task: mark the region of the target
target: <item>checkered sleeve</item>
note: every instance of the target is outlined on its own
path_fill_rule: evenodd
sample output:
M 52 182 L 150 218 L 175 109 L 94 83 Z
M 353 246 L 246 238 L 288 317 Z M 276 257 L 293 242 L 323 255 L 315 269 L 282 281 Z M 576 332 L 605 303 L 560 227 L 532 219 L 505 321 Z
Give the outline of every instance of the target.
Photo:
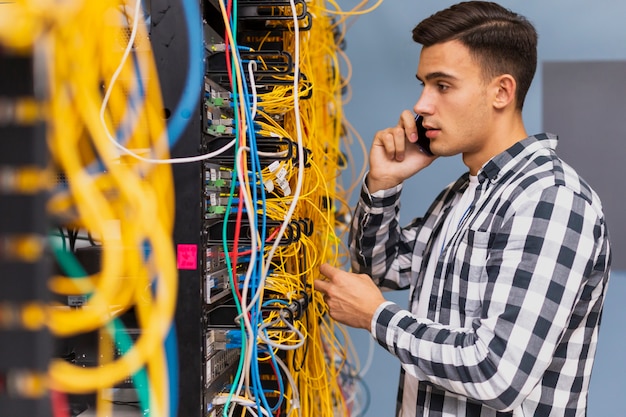
M 436 198 L 423 217 L 417 217 L 406 226 L 400 228 L 399 221 L 400 199 L 402 184 L 388 190 L 381 190 L 370 194 L 364 180 L 359 200 L 355 208 L 350 230 L 349 243 L 353 272 L 368 274 L 380 288 L 391 290 L 408 288 L 416 276 L 415 265 L 421 265 L 434 225 L 439 214 L 459 189 L 467 184 L 467 176 L 463 175 L 443 190 Z
M 563 186 L 550 186 L 533 195 L 524 195 L 507 204 L 499 227 L 488 231 L 467 229 L 456 254 L 452 273 L 473 274 L 480 280 L 482 311 L 467 327 L 444 325 L 421 319 L 391 303 L 387 303 L 377 313 L 372 324 L 372 332 L 380 344 L 400 359 L 405 372 L 452 392 L 481 402 L 497 410 L 508 411 L 515 409 L 539 383 L 550 388 L 550 392 L 543 395 L 559 396 L 559 390 L 569 393 L 577 378 L 590 369 L 581 369 L 580 359 L 589 353 L 589 332 L 596 332 L 599 317 L 597 305 L 601 302 L 608 267 L 606 231 L 602 215 L 594 205 L 575 191 Z
M 413 247 L 415 240 L 415 232 L 413 228 L 408 228 L 403 231 L 399 228 L 398 217 L 402 184 L 388 190 L 382 190 L 370 195 L 365 184 L 355 210 L 349 238 L 353 272 L 369 274 L 379 287 L 392 290 L 407 288 L 410 284 L 411 267 L 413 258 Z

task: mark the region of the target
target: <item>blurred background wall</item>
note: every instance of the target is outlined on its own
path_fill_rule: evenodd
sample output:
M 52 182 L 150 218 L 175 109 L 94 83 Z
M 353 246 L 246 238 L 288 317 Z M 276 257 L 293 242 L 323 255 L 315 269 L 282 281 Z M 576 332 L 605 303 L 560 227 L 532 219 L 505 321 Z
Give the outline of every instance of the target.
M 613 166 L 618 172 L 626 165 L 626 159 L 615 158 L 615 153 L 626 149 L 626 138 L 615 114 L 626 115 L 626 99 L 614 94 L 611 100 L 587 100 L 574 107 L 581 111 L 587 106 L 594 109 L 594 117 L 582 122 L 602 127 L 601 138 L 593 137 L 593 146 L 580 148 L 581 136 L 575 137 L 576 128 L 569 126 L 556 131 L 568 118 L 574 121 L 575 117 L 553 111 L 565 97 L 553 96 L 568 87 L 561 83 L 556 88 L 552 83 L 574 76 L 580 69 L 569 71 L 567 63 L 578 64 L 586 62 L 601 64 L 611 61 L 626 61 L 626 31 L 623 24 L 626 17 L 626 2 L 611 0 L 516 0 L 501 0 L 500 4 L 526 16 L 535 26 L 539 34 L 539 53 L 538 70 L 524 107 L 524 117 L 529 135 L 547 130 L 561 135 L 559 148 L 566 157 L 593 185 L 607 204 L 614 196 L 625 196 L 624 176 L 613 175 L 605 168 Z M 367 150 L 376 131 L 395 124 L 401 111 L 412 108 L 422 90 L 415 77 L 420 47 L 411 40 L 411 30 L 419 21 L 457 2 L 438 0 L 387 0 L 375 11 L 356 20 L 349 29 L 346 41 L 346 51 L 352 66 L 351 99 L 345 108 L 346 116 L 363 138 Z M 590 391 L 588 417 L 623 416 L 626 387 L 626 337 L 621 327 L 626 315 L 621 304 L 626 297 L 626 252 L 621 244 L 626 241 L 626 227 L 619 211 L 607 209 L 610 231 L 620 245 L 614 253 L 615 265 L 607 297 Z M 351 335 L 362 361 L 366 362 L 372 348 L 373 359 L 364 378 L 372 396 L 366 417 L 394 416 L 399 365 L 395 358 L 377 345 L 373 346 L 369 334 L 364 331 L 352 331 Z M 422 214 L 439 191 L 466 170 L 459 157 L 439 158 L 418 180 L 408 180 L 403 193 L 401 219 L 403 224 Z M 579 93 L 583 95 L 596 91 L 601 99 L 611 84 L 593 76 L 586 76 L 586 88 Z M 352 163 L 358 167 L 367 162 L 367 156 L 354 144 Z M 407 292 L 397 292 L 386 296 L 401 306 L 407 306 Z M 615 85 L 623 90 L 626 80 L 626 72 L 621 82 Z M 594 153 L 594 158 L 588 160 L 582 150 Z M 358 187 L 350 200 L 353 206 L 358 195 Z M 612 128 L 602 119 L 603 114 L 610 118 Z M 342 6 L 347 9 L 357 3 L 351 1 Z M 603 165 L 599 176 L 593 166 Z M 605 88 L 594 88 L 595 80 Z M 613 71 L 612 76 L 619 78 L 620 72 Z M 622 111 L 614 108 L 624 104 Z M 563 69 L 563 79 L 559 75 Z

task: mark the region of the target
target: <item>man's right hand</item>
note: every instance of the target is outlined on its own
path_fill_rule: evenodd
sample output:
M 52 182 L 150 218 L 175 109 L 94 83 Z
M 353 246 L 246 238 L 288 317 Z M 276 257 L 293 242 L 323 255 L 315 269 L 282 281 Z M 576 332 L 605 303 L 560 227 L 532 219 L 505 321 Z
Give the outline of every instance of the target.
M 371 193 L 384 189 L 388 189 L 394 187 L 429 165 L 437 157 L 431 157 L 422 152 L 416 144 L 417 138 L 417 130 L 413 113 L 405 109 L 401 114 L 397 125 L 377 132 L 374 138 L 369 158 L 369 173 L 367 177 L 367 187 Z

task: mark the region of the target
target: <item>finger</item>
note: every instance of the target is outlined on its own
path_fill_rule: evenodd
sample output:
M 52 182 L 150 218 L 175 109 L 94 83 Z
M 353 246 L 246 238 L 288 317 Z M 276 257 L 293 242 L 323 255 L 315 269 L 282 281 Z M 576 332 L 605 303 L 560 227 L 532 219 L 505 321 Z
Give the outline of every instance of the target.
M 415 115 L 408 110 L 404 110 L 400 116 L 399 124 L 403 129 L 405 133 L 406 138 L 412 143 L 416 142 L 418 138 L 418 134 L 415 119 Z
M 404 129 L 401 125 L 391 129 L 393 134 L 393 141 L 394 141 L 393 145 L 395 150 L 395 160 L 400 162 L 404 160 L 405 156 L 406 134 Z
M 389 129 L 385 129 L 376 133 L 374 140 L 374 144 L 378 144 L 382 147 L 385 154 L 388 159 L 393 160 L 395 157 L 395 148 L 393 139 L 393 135 Z
M 341 272 L 341 270 L 327 263 L 321 264 L 319 269 L 320 273 L 326 277 L 331 281 Z
M 333 285 L 329 282 L 324 280 L 319 279 L 315 279 L 317 280 L 314 280 L 314 289 L 326 295 L 330 286 Z
M 401 127 L 397 126 L 396 127 L 388 128 L 382 131 L 378 132 L 375 138 L 377 142 L 381 144 L 388 159 L 400 161 L 404 158 L 404 148 L 405 138 L 404 131 Z

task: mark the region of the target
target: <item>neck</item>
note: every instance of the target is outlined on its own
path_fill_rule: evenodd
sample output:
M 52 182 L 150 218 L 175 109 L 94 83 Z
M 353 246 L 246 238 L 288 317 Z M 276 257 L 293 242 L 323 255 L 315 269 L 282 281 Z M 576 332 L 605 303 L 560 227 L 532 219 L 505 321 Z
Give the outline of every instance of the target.
M 476 152 L 467 152 L 463 154 L 463 161 L 470 171 L 470 175 L 476 175 L 483 165 L 495 156 L 501 153 L 512 146 L 516 143 L 528 137 L 528 135 L 524 126 L 520 111 L 516 111 L 511 117 L 502 117 L 493 124 L 491 129 L 488 129 L 487 136 L 482 145 Z

